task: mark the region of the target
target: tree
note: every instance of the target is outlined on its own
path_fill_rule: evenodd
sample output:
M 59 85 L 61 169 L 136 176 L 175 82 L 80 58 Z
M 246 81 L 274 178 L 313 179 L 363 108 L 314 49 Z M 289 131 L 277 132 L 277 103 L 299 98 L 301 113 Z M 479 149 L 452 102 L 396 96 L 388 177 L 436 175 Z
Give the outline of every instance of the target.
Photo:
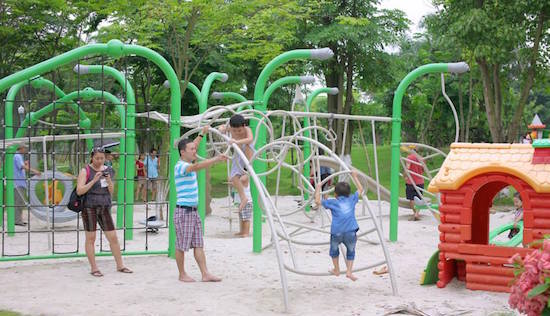
M 354 95 L 354 86 L 359 80 L 363 83 L 362 87 L 366 89 L 374 86 L 379 82 L 378 77 L 384 78 L 385 46 L 396 43 L 407 27 L 407 20 L 402 12 L 398 10 L 387 10 L 378 8 L 379 0 L 357 0 L 347 1 L 325 0 L 323 1 L 304 1 L 304 5 L 308 8 L 310 15 L 304 23 L 304 31 L 306 42 L 319 47 L 326 46 L 331 48 L 335 55 L 328 63 L 327 67 L 320 71 L 324 73 L 327 86 L 339 88 L 341 93 L 336 96 L 328 96 L 328 111 L 334 113 L 351 114 L 352 106 L 355 102 Z M 339 142 L 336 147 L 341 149 L 341 141 L 346 141 L 345 150 L 340 154 L 348 154 L 351 149 L 351 136 L 353 132 L 353 125 L 347 133 L 346 140 L 343 140 L 344 126 L 340 121 L 336 131 Z
M 550 5 L 548 1 L 529 0 L 515 1 L 513 6 L 506 2 L 495 0 L 479 0 L 467 2 L 452 0 L 439 0 L 433 2 L 443 8 L 439 14 L 440 22 L 438 28 L 461 46 L 467 59 L 475 60 L 480 69 L 483 88 L 484 104 L 491 136 L 493 142 L 514 141 L 518 133 L 524 109 L 538 75 L 548 69 L 549 38 L 548 34 L 549 24 Z M 510 123 L 505 123 L 509 117 Z

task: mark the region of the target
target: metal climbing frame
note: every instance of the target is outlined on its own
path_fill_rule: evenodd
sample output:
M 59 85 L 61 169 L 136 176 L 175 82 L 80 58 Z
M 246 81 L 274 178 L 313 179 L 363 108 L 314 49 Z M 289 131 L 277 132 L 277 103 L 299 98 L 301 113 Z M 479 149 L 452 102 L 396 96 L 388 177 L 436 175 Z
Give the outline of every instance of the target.
M 55 57 L 6 77 L 0 80 L 0 91 L 4 91 L 12 86 L 32 81 L 35 77 L 91 55 L 107 56 L 114 59 L 130 55 L 142 57 L 156 65 L 166 76 L 172 87 L 170 94 L 170 113 L 176 118 L 180 117 L 180 103 L 181 97 L 179 81 L 169 63 L 157 53 L 147 48 L 137 45 L 128 45 L 116 40 L 112 40 L 105 44 L 93 44 L 84 46 Z M 15 230 L 13 225 L 14 209 L 13 157 L 15 152 L 15 146 L 2 147 L 4 154 L 3 179 L 2 184 L 6 183 L 6 199 L 2 201 L 2 214 L 8 213 L 8 221 L 7 226 L 2 219 L 2 236 L 13 236 Z M 126 163 L 123 181 L 127 182 L 124 205 L 126 206 L 126 224 L 131 225 L 127 220 L 133 217 L 130 209 L 133 202 L 133 181 L 125 181 L 134 178 L 134 165 Z M 8 141 L 13 138 L 15 127 L 13 117 L 13 98 L 8 94 L 6 105 L 4 118 L 5 138 Z M 124 159 L 132 158 L 135 150 L 135 126 L 128 125 L 122 128 L 126 140 L 123 153 Z M 124 255 L 141 254 L 150 254 L 167 253 L 173 257 L 175 252 L 174 245 L 175 234 L 173 225 L 168 225 L 169 231 L 167 250 L 157 251 L 126 251 Z M 69 253 L 34 256 L 29 253 L 22 255 L 0 258 L 1 261 L 12 260 L 20 260 L 85 256 L 81 253 Z M 173 119 L 170 123 L 170 141 L 172 142 L 179 138 L 180 132 L 179 120 Z M 172 213 L 175 206 L 176 197 L 174 188 L 173 173 L 170 173 L 170 212 Z M 126 117 L 133 117 L 134 105 L 129 97 L 125 102 L 120 102 L 124 107 Z M 178 152 L 172 146 L 169 151 L 169 157 L 178 157 Z M 173 170 L 177 159 L 169 159 L 169 170 Z M 132 239 L 132 231 L 130 228 L 125 235 L 125 239 Z M 127 90 L 128 84 L 125 78 L 121 85 Z M 28 119 L 29 123 L 33 123 L 33 114 L 29 113 Z M 86 125 L 80 119 L 79 123 L 82 129 L 87 129 Z M 55 91 L 58 97 L 65 97 L 60 95 L 63 91 Z M 105 74 L 105 68 L 102 67 L 101 74 Z M 77 117 L 83 117 L 77 110 Z M 86 95 L 84 91 L 78 94 Z M 167 217 L 171 220 L 172 214 Z M 104 252 L 97 255 L 105 255 Z M 106 95 L 103 91 L 102 96 Z
M 314 241 L 305 241 L 298 238 L 310 232 L 319 233 L 326 235 L 330 234 L 330 214 L 324 210 L 306 212 L 303 204 L 297 209 L 283 215 L 281 208 L 277 206 L 265 185 L 261 182 L 260 178 L 273 174 L 283 168 L 290 169 L 298 178 L 298 185 L 313 198 L 314 189 L 303 173 L 304 166 L 309 163 L 317 163 L 313 155 L 306 157 L 299 143 L 309 144 L 312 148 L 311 152 L 317 153 L 320 148 L 328 154 L 327 158 L 336 163 L 340 170 L 324 180 L 325 182 L 342 175 L 347 175 L 351 170 L 333 151 L 333 146 L 329 147 L 324 145 L 315 138 L 303 135 L 327 135 L 332 134 L 329 130 L 320 126 L 301 127 L 300 120 L 304 118 L 344 119 L 350 121 L 359 120 L 389 122 L 391 118 L 344 115 L 331 115 L 323 113 L 291 112 L 277 110 L 264 113 L 254 110 L 244 110 L 239 113 L 256 122 L 255 136 L 260 127 L 264 127 L 269 141 L 254 154 L 250 161 L 260 160 L 270 165 L 269 169 L 261 173 L 255 171 L 240 148 L 236 145 L 229 146 L 227 136 L 222 134 L 215 128 L 211 128 L 207 150 L 215 155 L 224 154 L 230 157 L 238 155 L 244 162 L 251 180 L 259 189 L 258 204 L 263 211 L 271 232 L 272 245 L 275 249 L 279 265 L 285 308 L 288 308 L 288 288 L 286 271 L 311 276 L 324 276 L 330 274 L 326 272 L 304 270 L 300 268 L 294 249 L 294 244 L 311 245 L 328 245 L 329 238 L 323 237 Z M 397 288 L 395 272 L 382 233 L 378 218 L 369 205 L 367 195 L 363 194 L 363 216 L 359 216 L 357 220 L 361 223 L 361 229 L 358 235 L 359 240 L 381 246 L 385 260 L 358 267 L 353 271 L 361 271 L 386 264 L 389 269 L 392 292 L 397 295 Z M 219 124 L 226 124 L 227 120 L 223 115 L 236 113 L 234 109 L 227 108 L 222 112 L 223 107 L 211 107 L 199 118 L 197 126 L 184 134 L 181 138 L 186 138 L 200 131 L 202 126 L 206 123 L 214 127 Z M 296 128 L 287 135 L 283 133 L 281 137 L 275 139 L 272 118 L 288 118 Z M 320 218 L 320 226 L 302 224 L 289 220 L 287 216 L 302 211 L 310 218 Z M 289 249 L 291 264 L 285 263 L 284 254 L 281 248 L 281 242 L 287 244 Z M 286 163 L 286 158 L 291 149 L 295 150 L 298 162 L 294 163 Z M 376 241 L 369 240 L 367 236 L 372 233 L 376 233 Z

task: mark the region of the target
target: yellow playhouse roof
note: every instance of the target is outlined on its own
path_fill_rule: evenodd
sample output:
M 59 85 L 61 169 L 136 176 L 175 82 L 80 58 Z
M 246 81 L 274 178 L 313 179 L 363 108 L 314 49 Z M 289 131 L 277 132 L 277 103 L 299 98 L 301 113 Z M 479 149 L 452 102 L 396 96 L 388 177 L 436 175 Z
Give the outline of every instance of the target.
M 491 172 L 503 172 L 517 177 L 528 183 L 537 193 L 550 193 L 550 164 L 532 164 L 534 149 L 531 144 L 496 144 L 474 143 L 452 143 L 451 150 L 437 174 L 430 183 L 428 190 L 431 192 L 438 192 L 442 190 L 455 190 L 459 188 L 468 180 L 478 175 Z

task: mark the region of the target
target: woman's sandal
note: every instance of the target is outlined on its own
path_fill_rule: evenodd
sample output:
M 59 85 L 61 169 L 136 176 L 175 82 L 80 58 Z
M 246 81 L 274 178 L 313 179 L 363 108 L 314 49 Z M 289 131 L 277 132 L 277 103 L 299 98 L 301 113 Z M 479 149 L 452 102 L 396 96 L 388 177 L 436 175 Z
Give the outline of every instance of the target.
M 124 267 L 120 269 L 117 269 L 118 272 L 125 273 L 133 273 L 133 271 L 126 267 Z
M 95 277 L 103 277 L 103 274 L 98 270 L 90 272 L 91 275 Z

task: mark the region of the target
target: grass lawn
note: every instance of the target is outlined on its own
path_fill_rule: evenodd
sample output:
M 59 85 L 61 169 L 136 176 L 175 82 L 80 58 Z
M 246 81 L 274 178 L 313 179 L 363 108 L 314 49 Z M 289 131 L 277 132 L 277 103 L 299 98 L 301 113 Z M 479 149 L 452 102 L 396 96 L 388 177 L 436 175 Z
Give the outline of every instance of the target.
M 227 185 L 223 183 L 227 181 L 227 173 L 226 164 L 218 164 L 211 168 L 212 196 L 216 198 L 227 196 Z M 352 147 L 352 165 L 365 173 L 375 178 L 374 155 L 372 145 L 368 145 L 367 149 L 370 161 L 372 172 L 369 172 L 368 164 L 363 147 L 359 146 Z M 377 146 L 377 153 L 380 183 L 385 187 L 389 189 L 390 183 L 390 168 L 391 154 L 389 145 Z M 293 183 L 291 173 L 288 169 L 281 170 L 281 176 L 279 188 L 279 195 L 297 195 L 301 193 Z M 276 184 L 276 171 L 266 179 L 270 194 L 275 194 Z M 401 177 L 400 184 L 400 196 L 405 196 L 405 188 L 403 179 Z M 439 156 L 430 162 L 430 164 L 441 165 L 443 158 Z M 369 194 L 369 198 L 374 198 L 376 194 Z M 290 154 L 286 159 L 290 162 Z

